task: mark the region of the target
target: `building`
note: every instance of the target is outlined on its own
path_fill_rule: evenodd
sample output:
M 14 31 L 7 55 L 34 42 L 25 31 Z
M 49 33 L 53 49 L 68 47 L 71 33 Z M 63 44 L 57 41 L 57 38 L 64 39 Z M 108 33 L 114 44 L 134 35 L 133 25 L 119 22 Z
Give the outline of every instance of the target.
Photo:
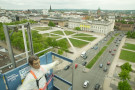
M 56 24 L 54 25 L 58 25 L 62 27 L 66 27 L 68 25 L 67 20 L 63 19 L 59 19 L 49 18 L 44 18 L 46 19 L 42 19 L 41 18 L 40 23 L 44 24 L 48 24 L 50 20 L 51 21 L 54 23 Z
M 30 14 L 29 19 L 36 21 L 41 21 L 39 20 L 43 19 L 43 16 L 41 15 L 31 15 Z
M 43 15 L 48 15 L 48 11 L 49 10 L 45 9 L 43 11 L 42 9 Z
M 8 23 L 12 22 L 12 20 L 5 16 L 1 16 L 0 18 L 0 22 L 4 23 Z
M 131 31 L 135 30 L 135 25 L 133 24 L 123 24 L 119 22 L 115 23 L 115 25 L 116 29 L 124 31 Z
M 113 31 L 113 25 L 115 25 L 111 22 L 109 21 L 105 21 L 101 20 L 103 21 L 94 20 L 92 21 L 69 21 L 68 26 L 68 27 L 74 29 L 72 28 L 79 27 L 80 27 L 82 31 L 89 31 L 101 33 L 106 34 L 111 31 Z

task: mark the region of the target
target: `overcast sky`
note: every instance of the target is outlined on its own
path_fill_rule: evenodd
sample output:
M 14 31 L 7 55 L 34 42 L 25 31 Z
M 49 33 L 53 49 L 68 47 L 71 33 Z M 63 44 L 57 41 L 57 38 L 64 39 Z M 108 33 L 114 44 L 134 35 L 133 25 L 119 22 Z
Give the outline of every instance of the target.
M 0 7 L 3 9 L 49 9 L 50 5 L 52 6 L 52 9 L 94 9 L 94 10 L 98 9 L 99 6 L 101 10 L 106 10 L 104 9 L 109 10 L 135 10 L 135 0 L 0 0 Z

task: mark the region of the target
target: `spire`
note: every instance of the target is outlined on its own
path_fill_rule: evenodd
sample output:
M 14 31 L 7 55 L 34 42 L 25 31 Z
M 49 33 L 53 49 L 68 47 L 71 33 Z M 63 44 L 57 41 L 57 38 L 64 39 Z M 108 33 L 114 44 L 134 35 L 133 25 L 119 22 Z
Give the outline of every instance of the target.
M 51 10 L 51 4 L 50 6 L 50 12 Z

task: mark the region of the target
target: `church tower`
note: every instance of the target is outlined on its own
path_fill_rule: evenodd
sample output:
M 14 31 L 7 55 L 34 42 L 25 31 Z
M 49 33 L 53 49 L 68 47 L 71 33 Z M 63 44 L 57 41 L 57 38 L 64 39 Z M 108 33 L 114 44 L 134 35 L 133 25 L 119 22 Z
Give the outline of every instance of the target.
M 50 6 L 50 10 L 48 11 L 52 11 L 51 4 Z

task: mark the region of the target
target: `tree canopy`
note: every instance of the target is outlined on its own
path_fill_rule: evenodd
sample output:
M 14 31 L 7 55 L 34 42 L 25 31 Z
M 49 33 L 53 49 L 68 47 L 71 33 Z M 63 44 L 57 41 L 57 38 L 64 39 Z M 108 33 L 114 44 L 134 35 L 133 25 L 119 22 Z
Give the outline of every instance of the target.
M 75 27 L 75 31 L 76 30 L 80 31 L 82 29 L 79 27 Z
M 55 27 L 55 24 L 51 21 L 49 21 L 48 26 L 53 27 Z
M 121 90 L 132 90 L 131 87 L 127 81 L 120 81 L 118 84 L 118 89 Z
M 125 70 L 122 70 L 119 74 L 120 79 L 124 81 L 125 80 L 129 80 L 130 78 L 129 71 L 128 71 L 124 69 Z
M 127 34 L 127 38 L 135 38 L 135 32 L 128 31 Z
M 121 66 L 122 71 L 123 70 L 132 71 L 131 65 L 127 62 L 128 63 L 126 63 L 122 65 Z

